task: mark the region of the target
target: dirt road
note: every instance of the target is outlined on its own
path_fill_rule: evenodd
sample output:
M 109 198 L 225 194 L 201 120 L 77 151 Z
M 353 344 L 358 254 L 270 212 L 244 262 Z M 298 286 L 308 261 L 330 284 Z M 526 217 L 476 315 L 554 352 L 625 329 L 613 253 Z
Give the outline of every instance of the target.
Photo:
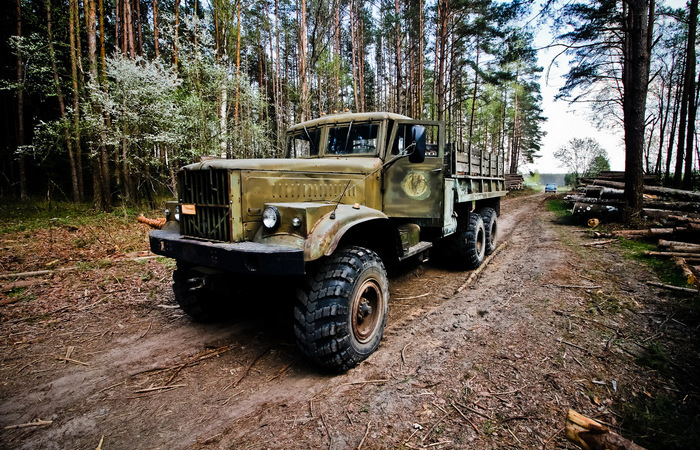
M 48 314 L 33 316 L 29 304 L 3 306 L 0 411 L 0 446 L 8 448 L 96 448 L 101 441 L 103 449 L 164 448 L 554 448 L 566 445 L 561 430 L 569 407 L 615 426 L 622 414 L 623 404 L 643 392 L 680 387 L 675 381 L 634 362 L 641 349 L 623 337 L 644 333 L 657 324 L 658 316 L 639 314 L 664 300 L 643 283 L 654 276 L 642 265 L 620 257 L 620 251 L 578 247 L 585 234 L 561 223 L 545 206 L 545 196 L 505 200 L 500 221 L 500 241 L 507 245 L 468 287 L 463 285 L 471 273 L 449 271 L 436 262 L 405 268 L 390 280 L 391 298 L 388 326 L 380 350 L 354 370 L 337 376 L 321 373 L 300 356 L 294 345 L 285 283 L 254 279 L 252 293 L 243 299 L 235 318 L 217 325 L 197 325 L 175 307 L 169 285 L 170 268 L 160 262 L 125 263 L 83 272 L 57 275 L 36 291 L 36 305 L 52 295 L 67 299 Z M 684 335 L 687 324 L 666 321 L 666 335 Z M 5 428 L 40 420 L 51 423 Z

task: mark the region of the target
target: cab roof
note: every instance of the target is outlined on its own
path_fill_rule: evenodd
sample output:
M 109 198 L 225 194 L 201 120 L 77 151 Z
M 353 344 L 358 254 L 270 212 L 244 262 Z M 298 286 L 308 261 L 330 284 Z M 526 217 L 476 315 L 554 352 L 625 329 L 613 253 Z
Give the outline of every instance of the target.
M 407 116 L 394 113 L 384 112 L 371 112 L 357 113 L 346 112 L 342 113 L 331 114 L 297 124 L 289 128 L 289 131 L 301 130 L 305 128 L 309 128 L 327 124 L 343 123 L 347 123 L 351 121 L 355 121 L 384 120 L 388 119 L 393 120 L 410 120 L 411 118 Z

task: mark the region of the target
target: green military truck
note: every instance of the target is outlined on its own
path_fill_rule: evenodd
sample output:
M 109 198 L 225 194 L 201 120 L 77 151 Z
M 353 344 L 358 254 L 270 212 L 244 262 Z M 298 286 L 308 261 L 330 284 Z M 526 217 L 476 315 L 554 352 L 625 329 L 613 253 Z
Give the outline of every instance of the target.
M 502 162 L 496 154 L 459 151 L 458 144 L 446 142 L 445 122 L 417 120 L 398 114 L 375 112 L 328 115 L 293 126 L 287 133 L 287 158 L 243 160 L 213 159 L 186 166 L 178 173 L 178 201 L 167 203 L 165 226 L 150 233 L 151 251 L 177 260 L 173 286 L 175 298 L 184 311 L 197 320 L 206 321 L 218 317 L 222 308 L 238 299 L 231 297 L 231 279 L 244 284 L 248 274 L 291 276 L 298 285 L 294 311 L 294 332 L 301 351 L 321 366 L 342 372 L 358 364 L 378 348 L 386 324 L 389 296 L 386 268 L 412 257 L 426 260 L 430 249 L 451 264 L 468 270 L 478 267 L 495 246 L 501 197 L 506 194 Z

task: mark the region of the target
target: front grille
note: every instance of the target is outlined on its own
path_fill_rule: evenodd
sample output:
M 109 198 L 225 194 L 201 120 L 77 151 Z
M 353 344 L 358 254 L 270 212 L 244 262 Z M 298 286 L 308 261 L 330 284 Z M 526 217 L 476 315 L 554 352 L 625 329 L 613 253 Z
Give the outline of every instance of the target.
M 179 197 L 182 204 L 194 204 L 196 208 L 195 214 L 180 214 L 180 220 L 181 234 L 210 240 L 231 241 L 231 217 L 229 201 L 229 175 L 227 170 L 197 170 L 193 171 L 183 171 L 179 173 Z

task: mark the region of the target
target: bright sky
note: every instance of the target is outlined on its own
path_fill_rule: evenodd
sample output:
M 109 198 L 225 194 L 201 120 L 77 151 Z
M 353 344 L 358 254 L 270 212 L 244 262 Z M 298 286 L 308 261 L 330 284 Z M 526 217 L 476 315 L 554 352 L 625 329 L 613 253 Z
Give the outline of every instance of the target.
M 563 75 L 568 72 L 568 58 L 564 55 L 557 58 L 558 66 L 549 66 L 552 60 L 560 50 L 554 49 L 540 50 L 538 57 L 540 66 L 545 69 L 541 82 L 542 103 L 544 114 L 548 119 L 543 128 L 547 133 L 543 140 L 540 155 L 534 164 L 520 167 L 522 172 L 536 170 L 542 173 L 566 173 L 567 169 L 561 166 L 558 160 L 554 158 L 553 153 L 571 139 L 577 137 L 583 138 L 590 137 L 595 138 L 608 153 L 611 166 L 611 170 L 624 170 L 624 147 L 623 134 L 621 126 L 602 130 L 596 129 L 590 118 L 590 111 L 585 104 L 576 104 L 570 105 L 565 100 L 554 101 L 559 89 L 564 83 Z M 541 26 L 535 40 L 537 46 L 542 47 L 550 43 L 552 39 L 547 26 Z M 668 0 L 664 3 L 676 8 L 684 7 L 686 0 Z M 550 67 L 549 77 L 543 76 Z

